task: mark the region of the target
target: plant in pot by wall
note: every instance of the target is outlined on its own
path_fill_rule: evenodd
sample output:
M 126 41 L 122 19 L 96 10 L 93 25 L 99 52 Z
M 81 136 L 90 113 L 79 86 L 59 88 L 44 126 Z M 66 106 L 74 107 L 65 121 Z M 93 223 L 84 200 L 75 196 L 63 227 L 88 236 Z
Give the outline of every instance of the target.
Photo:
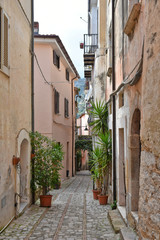
M 98 147 L 94 147 L 96 148 L 92 151 L 90 159 L 91 173 L 93 181 L 93 197 L 94 199 L 98 199 L 98 195 L 101 193 L 102 181 L 102 169 L 100 164 L 102 155 L 102 149 Z
M 101 172 L 102 180 L 102 191 L 99 197 L 100 204 L 106 204 L 108 199 L 107 192 L 108 183 L 110 166 L 112 155 L 111 144 L 112 146 L 111 139 L 108 129 L 108 109 L 104 101 L 97 101 L 96 102 L 92 102 L 92 108 L 89 113 L 92 117 L 93 121 L 89 124 L 92 126 L 92 131 L 94 135 L 95 133 L 96 139 L 97 140 L 99 141 L 95 143 L 99 148 L 101 152 L 101 156 L 99 156 L 99 161 L 97 167 Z M 101 203 L 101 199 L 104 200 L 104 203 Z
M 30 133 L 31 143 L 33 149 L 35 154 L 34 159 L 34 185 L 32 182 L 32 186 L 38 188 L 42 193 L 42 195 L 40 195 L 40 206 L 44 206 L 48 207 L 51 206 L 51 201 L 52 195 L 48 195 L 48 192 L 55 187 L 56 183 L 57 185 L 60 178 L 60 176 L 59 172 L 62 168 L 62 162 L 64 154 L 62 150 L 62 145 L 52 140 L 45 136 L 44 136 L 38 132 L 33 132 L 35 133 Z
M 102 171 L 103 180 L 102 187 L 102 191 L 99 197 L 99 200 L 100 204 L 107 204 L 108 197 L 107 192 L 108 188 L 109 176 L 110 169 L 112 157 L 112 143 L 109 131 L 104 132 L 106 133 L 101 133 L 97 136 L 99 137 L 98 140 L 99 140 L 98 143 L 100 146 L 102 151 L 102 155 L 100 159 L 100 164 Z M 102 199 L 103 203 L 101 201 Z

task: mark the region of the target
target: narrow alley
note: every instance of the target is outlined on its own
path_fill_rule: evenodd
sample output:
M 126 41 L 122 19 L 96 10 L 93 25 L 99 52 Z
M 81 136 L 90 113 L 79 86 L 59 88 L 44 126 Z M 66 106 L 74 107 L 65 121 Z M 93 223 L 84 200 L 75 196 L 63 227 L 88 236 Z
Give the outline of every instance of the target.
M 30 240 L 34 239 L 43 240 L 43 239 L 48 240 L 79 240 L 102 239 L 111 240 L 118 239 L 118 236 L 115 235 L 113 230 L 109 222 L 107 215 L 110 205 L 99 205 L 99 201 L 93 200 L 92 191 L 92 182 L 91 177 L 84 172 L 85 174 L 74 177 L 68 180 L 63 183 L 61 189 L 51 191 L 51 194 L 53 194 L 52 207 L 50 208 L 41 208 L 38 206 L 33 205 L 20 217 L 12 222 L 8 228 L 0 235 L 0 239 L 7 240 L 17 240 L 21 239 Z

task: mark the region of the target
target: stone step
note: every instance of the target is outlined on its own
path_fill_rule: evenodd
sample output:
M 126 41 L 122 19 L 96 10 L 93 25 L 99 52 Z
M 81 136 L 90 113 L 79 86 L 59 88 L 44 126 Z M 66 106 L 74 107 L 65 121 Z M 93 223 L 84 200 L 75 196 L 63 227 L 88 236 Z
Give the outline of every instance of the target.
M 108 217 L 115 232 L 116 233 L 120 233 L 120 229 L 124 227 L 126 227 L 126 226 L 118 210 L 117 209 L 115 210 L 110 210 L 108 213 Z
M 128 227 L 124 227 L 120 229 L 120 236 L 122 240 L 138 240 L 138 236 L 137 235 L 134 231 L 134 230 Z

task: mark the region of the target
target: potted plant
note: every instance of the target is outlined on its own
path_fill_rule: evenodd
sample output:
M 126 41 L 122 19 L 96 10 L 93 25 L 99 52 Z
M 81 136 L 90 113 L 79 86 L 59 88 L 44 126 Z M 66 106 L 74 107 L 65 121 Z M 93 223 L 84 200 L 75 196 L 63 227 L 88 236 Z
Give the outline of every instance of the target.
M 103 134 L 104 133 L 99 134 L 99 140 L 98 144 L 99 144 L 102 150 L 102 155 L 100 160 L 100 164 L 102 171 L 102 176 L 103 180 L 102 185 L 102 191 L 99 197 L 99 200 L 100 204 L 107 204 L 108 197 L 107 193 L 109 177 L 110 164 L 112 159 L 112 144 L 110 135 L 109 131 L 107 131 Z
M 102 171 L 100 163 L 101 161 L 102 153 L 102 149 L 98 147 L 95 147 L 95 148 L 92 152 L 90 160 L 91 172 L 92 177 L 94 185 L 93 183 L 93 198 L 97 200 L 98 199 L 98 195 L 101 193 L 102 181 Z
M 51 206 L 51 200 L 52 196 L 47 193 L 56 186 L 55 185 L 59 182 L 60 176 L 59 172 L 62 168 L 62 161 L 64 153 L 63 153 L 62 149 L 62 145 L 52 140 L 45 136 L 44 136 L 38 132 L 33 132 L 35 133 L 30 133 L 31 143 L 33 149 L 35 154 L 34 159 L 33 157 L 34 163 L 34 186 L 32 182 L 32 185 L 35 189 L 35 187 L 39 189 L 42 194 L 41 196 L 40 194 L 40 206 L 44 206 L 48 207 Z
M 98 168 L 101 170 L 102 180 L 102 190 L 100 195 L 99 196 L 99 200 L 100 204 L 107 204 L 107 198 L 108 200 L 107 191 L 108 181 L 109 175 L 109 171 L 111 159 L 111 140 L 108 129 L 108 109 L 104 101 L 96 101 L 92 103 L 92 108 L 93 109 L 89 110 L 89 114 L 91 115 L 93 120 L 90 123 L 91 128 L 92 126 L 92 131 L 95 135 L 96 137 L 96 141 L 98 138 L 98 142 L 96 142 L 96 146 L 97 144 L 101 150 L 101 155 L 99 158 Z M 100 201 L 102 200 L 103 202 Z

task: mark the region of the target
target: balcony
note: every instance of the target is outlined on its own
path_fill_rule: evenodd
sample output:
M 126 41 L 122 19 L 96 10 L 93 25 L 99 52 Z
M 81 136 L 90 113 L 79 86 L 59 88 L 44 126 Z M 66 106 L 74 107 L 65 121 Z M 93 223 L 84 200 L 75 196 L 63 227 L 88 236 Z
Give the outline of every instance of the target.
M 84 66 L 93 65 L 94 63 L 95 56 L 95 52 L 98 47 L 98 34 L 84 34 Z

